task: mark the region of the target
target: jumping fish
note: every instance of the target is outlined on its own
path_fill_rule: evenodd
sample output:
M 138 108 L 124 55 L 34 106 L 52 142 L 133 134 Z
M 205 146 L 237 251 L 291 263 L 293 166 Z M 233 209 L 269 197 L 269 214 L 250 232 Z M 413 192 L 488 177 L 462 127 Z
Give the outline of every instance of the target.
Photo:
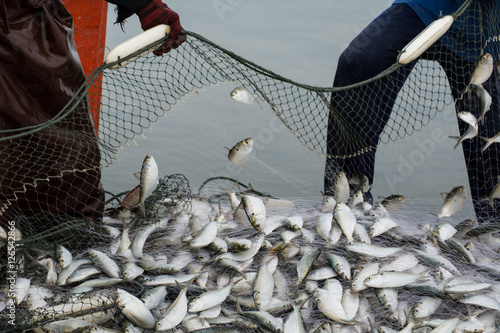
M 474 88 L 480 99 L 480 103 L 481 107 L 480 115 L 477 120 L 477 123 L 481 122 L 481 124 L 484 124 L 484 118 L 486 113 L 490 108 L 492 103 L 492 99 L 491 96 L 482 85 L 476 85 L 478 86 L 474 86 Z
M 370 182 L 367 176 L 363 174 L 359 173 L 358 173 L 353 176 L 354 177 L 349 178 L 349 183 L 354 185 L 358 185 L 361 191 L 364 192 L 368 192 L 371 187 Z
M 142 165 L 141 172 L 134 175 L 140 180 L 140 189 L 139 200 L 138 204 L 140 207 L 144 216 L 146 215 L 144 202 L 154 191 L 158 184 L 158 168 L 155 160 L 152 155 L 147 155 L 144 160 Z
M 348 179 L 344 171 L 341 171 L 337 173 L 337 174 L 334 181 L 334 195 L 336 202 L 337 203 L 341 202 L 345 204 L 348 201 L 349 197 L 349 184 Z
M 461 137 L 451 136 L 450 137 L 450 138 L 458 140 L 454 147 L 455 150 L 464 140 L 465 140 L 474 138 L 478 133 L 478 121 L 474 115 L 467 111 L 462 111 L 457 114 L 458 117 L 469 125 L 467 130 L 466 131 Z
M 230 95 L 233 100 L 246 104 L 253 104 L 255 101 L 262 109 L 262 105 L 259 102 L 257 96 L 253 95 L 246 89 L 241 87 L 237 87 L 230 92 Z
M 400 210 L 403 206 L 405 202 L 405 197 L 402 195 L 394 194 L 389 196 L 382 199 L 381 203 L 387 211 L 392 212 L 396 212 Z
M 464 186 L 457 186 L 452 189 L 449 193 L 442 193 L 444 198 L 444 202 L 437 216 L 439 218 L 445 217 L 449 217 L 460 211 L 463 207 L 467 199 L 467 194 Z
M 250 156 L 253 148 L 253 138 L 249 137 L 236 143 L 233 147 L 229 149 L 228 155 L 228 159 L 232 162 L 240 166 L 244 165 Z

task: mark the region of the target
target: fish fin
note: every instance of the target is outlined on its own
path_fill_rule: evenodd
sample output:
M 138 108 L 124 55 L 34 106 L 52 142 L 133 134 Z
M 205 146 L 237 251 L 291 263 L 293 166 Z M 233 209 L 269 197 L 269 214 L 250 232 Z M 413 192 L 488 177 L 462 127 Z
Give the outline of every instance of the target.
M 135 172 L 134 175 L 139 181 L 141 178 L 141 172 Z
M 443 199 L 447 199 L 446 198 L 448 194 L 448 192 L 442 192 L 440 193 L 443 198 Z
M 489 201 L 490 204 L 493 208 L 494 206 L 494 200 L 492 198 L 488 197 L 484 197 L 484 198 L 479 199 L 479 201 Z
M 449 138 L 455 139 L 457 140 L 456 144 L 455 144 L 453 149 L 455 150 L 462 142 L 461 137 L 453 136 L 449 136 Z
M 486 141 L 486 143 L 483 147 L 481 151 L 484 152 L 492 143 L 492 141 L 488 138 L 480 136 L 480 138 Z

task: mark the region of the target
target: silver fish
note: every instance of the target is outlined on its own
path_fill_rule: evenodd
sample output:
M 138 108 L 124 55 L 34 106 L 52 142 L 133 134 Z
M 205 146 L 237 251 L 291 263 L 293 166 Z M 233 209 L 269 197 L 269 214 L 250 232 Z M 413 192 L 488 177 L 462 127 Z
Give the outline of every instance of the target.
M 467 194 L 464 186 L 457 186 L 452 189 L 449 193 L 444 193 L 442 194 L 444 198 L 444 202 L 437 216 L 439 218 L 445 217 L 449 217 L 455 214 L 460 211 L 463 207 L 467 199 Z
M 337 173 L 337 174 L 334 181 L 334 197 L 336 201 L 337 205 L 340 202 L 346 204 L 349 198 L 349 183 L 346 175 L 344 171 L 341 171 Z
M 457 114 L 458 117 L 469 125 L 467 130 L 466 131 L 461 137 L 451 136 L 449 137 L 457 140 L 457 142 L 454 147 L 455 150 L 464 140 L 465 140 L 474 138 L 478 133 L 478 121 L 474 115 L 467 111 L 462 111 Z
M 253 321 L 258 325 L 262 327 L 267 331 L 278 333 L 283 333 L 283 325 L 281 321 L 274 317 L 266 311 L 243 311 L 239 310 L 239 313 L 243 316 Z
M 44 330 L 51 332 L 72 332 L 76 331 L 85 327 L 91 327 L 94 325 L 87 321 L 81 319 L 71 318 L 72 319 L 67 319 L 55 321 L 48 323 L 43 326 Z
M 155 319 L 149 310 L 141 300 L 122 289 L 118 288 L 116 292 L 116 303 L 118 307 L 126 318 L 133 322 L 136 325 L 146 329 L 154 329 L 156 321 Z
M 351 278 L 351 266 L 347 260 L 343 257 L 339 255 L 331 253 L 325 253 L 326 256 L 329 262 L 332 267 L 340 277 L 346 280 L 350 280 Z
M 477 62 L 471 78 L 471 85 L 481 85 L 488 80 L 491 75 L 493 71 L 494 67 L 493 57 L 488 53 L 483 53 L 479 58 Z
M 368 192 L 371 187 L 369 180 L 367 176 L 360 173 L 358 173 L 349 179 L 349 183 L 351 184 L 358 185 L 361 191 L 364 192 Z
M 295 305 L 293 307 L 293 312 L 289 315 L 287 320 L 285 322 L 283 328 L 283 332 L 286 333 L 305 333 L 305 329 L 302 316 L 301 314 L 300 307 L 299 307 Z
M 484 118 L 486 113 L 490 108 L 492 103 L 492 99 L 491 96 L 482 85 L 477 85 L 479 86 L 474 86 L 474 88 L 480 99 L 481 104 L 481 108 L 480 115 L 477 120 L 477 125 L 480 121 L 482 125 L 483 123 L 484 125 Z
M 47 273 L 45 283 L 51 285 L 51 284 L 55 284 L 57 281 L 57 272 L 55 266 L 54 260 L 50 258 L 46 258 L 38 261 L 38 263 L 47 268 Z
M 130 247 L 132 254 L 134 258 L 139 259 L 143 257 L 143 250 L 146 240 L 153 231 L 156 230 L 157 226 L 153 224 L 145 227 L 138 231 L 135 235 L 131 243 Z
M 314 264 L 320 255 L 321 254 L 321 250 L 320 248 L 316 248 L 311 250 L 304 254 L 297 264 L 298 280 L 298 284 L 302 283 L 307 276 L 311 270 Z
M 274 281 L 273 274 L 267 262 L 263 262 L 260 267 L 256 276 L 253 286 L 253 298 L 258 310 L 265 310 L 271 301 L 274 290 Z
M 227 190 L 223 188 L 221 189 L 225 192 L 230 196 L 231 206 L 231 208 L 233 212 L 233 218 L 239 223 L 247 222 L 246 221 L 247 219 L 246 214 L 240 204 L 241 204 L 240 200 L 238 199 L 236 195 L 236 191 L 238 187 L 238 181 L 236 181 L 232 191 Z
M 253 95 L 246 89 L 241 87 L 237 87 L 230 92 L 230 95 L 233 100 L 246 104 L 253 104 L 254 102 L 258 103 L 262 110 L 262 107 L 259 102 L 257 96 Z
M 63 246 L 58 244 L 57 246 L 56 244 L 56 258 L 60 267 L 63 269 L 67 267 L 68 267 L 72 260 L 72 255 L 68 249 L 67 249 Z
M 494 202 L 494 199 L 500 198 L 500 175 L 498 178 L 498 181 L 494 188 L 491 190 L 490 194 L 486 197 L 481 199 L 482 201 L 486 200 L 489 201 L 492 206 L 493 206 Z
M 422 279 L 423 274 L 416 274 L 397 272 L 382 272 L 370 276 L 364 280 L 364 284 L 369 287 L 376 288 L 396 288 L 404 286 Z
M 123 279 L 119 278 L 98 278 L 96 279 L 86 280 L 78 286 L 80 288 L 89 287 L 93 288 L 108 287 L 124 281 Z
M 133 280 L 144 273 L 144 269 L 143 268 L 138 266 L 134 263 L 133 262 L 129 262 L 125 264 L 124 264 L 122 268 L 122 274 L 125 279 L 131 281 Z
M 229 149 L 228 155 L 228 159 L 232 162 L 236 164 L 241 166 L 245 164 L 250 156 L 253 148 L 253 138 L 249 137 L 236 143 L 233 147 Z
M 118 266 L 115 261 L 114 261 L 108 256 L 104 253 L 94 249 L 88 251 L 89 255 L 94 263 L 104 272 L 111 278 L 118 278 L 120 274 L 120 270 Z
M 329 279 L 330 279 L 337 276 L 337 274 L 333 269 L 333 268 L 326 266 L 325 266 L 310 271 L 310 272 L 307 276 L 306 280 L 321 281 Z
M 376 288 L 375 291 L 377 298 L 386 310 L 388 310 L 388 313 L 384 314 L 386 318 L 394 322 L 398 321 L 397 320 L 397 313 L 399 301 L 398 300 L 398 288 Z
M 457 231 L 451 224 L 447 223 L 439 223 L 432 231 L 432 233 L 439 241 L 444 242 L 452 237 Z
M 156 323 L 156 331 L 166 331 L 175 327 L 180 324 L 187 314 L 188 306 L 187 292 L 193 280 L 190 280 L 186 286 L 180 290 L 179 294 L 171 305 L 168 309 Z
M 159 286 L 145 292 L 141 297 L 141 301 L 143 301 L 145 305 L 148 309 L 153 309 L 159 307 L 165 300 L 166 294 L 167 296 L 167 291 L 165 286 Z
M 388 217 L 383 217 L 375 220 L 373 224 L 370 227 L 370 236 L 372 237 L 376 237 L 384 233 L 389 230 L 398 226 L 398 225 L 392 218 Z
M 95 267 L 90 267 L 88 268 L 84 268 L 76 271 L 72 273 L 70 277 L 68 278 L 67 283 L 69 284 L 82 281 L 93 275 L 100 273 L 101 271 Z
M 190 247 L 197 249 L 200 248 L 207 246 L 214 241 L 217 236 L 218 228 L 219 223 L 215 221 L 211 221 L 211 222 L 206 223 L 202 228 L 199 233 L 190 243 Z
M 158 184 L 158 167 L 155 160 L 152 155 L 147 155 L 144 160 L 142 166 L 140 173 L 135 173 L 136 177 L 140 180 L 140 186 L 139 200 L 138 204 L 140 207 L 144 216 L 146 215 L 144 202 L 153 192 L 156 188 Z
M 489 297 L 485 295 L 474 295 L 466 298 L 461 299 L 460 302 L 467 304 L 475 305 L 490 309 L 493 309 L 497 311 L 500 311 L 500 302 L 493 298 Z
M 254 196 L 248 195 L 242 196 L 242 200 L 243 207 L 248 218 L 248 219 L 252 225 L 257 231 L 262 232 L 265 227 L 266 223 L 266 210 L 265 206 L 263 202 L 260 198 Z
M 348 203 L 349 207 L 353 208 L 363 203 L 364 199 L 362 190 L 357 190 L 351 197 L 348 201 Z
M 394 255 L 400 252 L 402 249 L 398 247 L 384 247 L 376 245 L 369 244 L 363 243 L 352 243 L 354 244 L 349 244 L 345 246 L 346 250 L 367 256 L 373 257 L 382 258 Z
M 396 212 L 400 210 L 403 206 L 405 202 L 405 197 L 402 195 L 394 194 L 387 197 L 383 198 L 381 202 L 380 202 L 388 212 Z
M 343 234 L 345 235 L 349 242 L 354 242 L 353 234 L 356 222 L 356 218 L 349 207 L 344 203 L 340 201 L 336 205 L 334 209 L 333 215 L 338 224 L 342 230 Z
M 423 319 L 431 316 L 437 309 L 442 302 L 442 300 L 438 298 L 427 297 L 423 297 L 416 303 L 415 304 L 412 309 L 412 314 L 413 318 L 418 319 Z
M 25 300 L 28 295 L 28 291 L 31 284 L 31 279 L 29 279 L 21 277 L 17 277 L 15 281 L 15 299 L 16 305 L 18 305 L 23 301 Z
M 144 286 L 171 286 L 176 285 L 176 282 L 180 283 L 184 283 L 189 281 L 195 278 L 200 274 L 196 273 L 190 273 L 184 274 L 180 274 L 172 275 L 159 275 L 152 277 L 148 277 L 144 278 Z
M 314 290 L 312 295 L 316 303 L 318 309 L 326 316 L 330 319 L 337 322 L 344 324 L 350 324 L 351 320 L 348 318 L 346 313 L 341 303 L 342 302 L 326 290 L 319 288 Z
M 231 289 L 234 285 L 230 284 L 220 289 L 213 289 L 203 293 L 191 301 L 188 305 L 188 312 L 194 313 L 195 312 L 200 312 L 208 309 L 218 305 L 225 301 L 225 299 L 229 296 Z
M 458 318 L 453 318 L 443 322 L 437 326 L 431 331 L 429 332 L 436 333 L 452 333 L 460 321 L 460 319 Z
M 297 231 L 299 230 L 303 227 L 304 221 L 302 216 L 296 215 L 295 216 L 291 216 L 285 219 L 284 224 L 285 227 L 293 231 Z
M 362 269 L 356 274 L 354 276 L 351 282 L 351 289 L 356 292 L 359 292 L 369 288 L 363 283 L 365 279 L 374 274 L 378 273 L 380 268 L 380 264 L 377 262 L 376 262 L 364 265 Z
M 224 258 L 236 261 L 246 261 L 252 258 L 258 253 L 264 242 L 265 238 L 265 237 L 262 233 L 254 242 L 253 240 L 252 246 L 249 250 L 241 252 L 235 253 L 230 252 L 224 253 L 219 256 L 219 260 Z
M 452 284 L 448 283 L 448 284 L 444 286 L 443 291 L 447 293 L 454 294 L 468 294 L 477 292 L 491 287 L 493 285 L 490 283 L 478 283 L 470 282 L 468 283 L 454 283 Z
M 57 282 L 58 285 L 64 285 L 66 284 L 68 279 L 75 270 L 82 265 L 91 263 L 91 261 L 86 259 L 81 259 L 79 260 L 73 260 L 69 266 L 62 270 L 59 274 Z

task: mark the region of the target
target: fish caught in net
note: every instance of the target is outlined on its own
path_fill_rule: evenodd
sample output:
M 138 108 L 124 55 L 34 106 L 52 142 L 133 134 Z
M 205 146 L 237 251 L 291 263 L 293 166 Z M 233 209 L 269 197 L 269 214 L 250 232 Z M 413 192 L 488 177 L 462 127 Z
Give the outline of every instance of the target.
M 496 135 L 500 130 L 498 94 L 498 63 L 500 27 L 497 3 L 467 2 L 449 18 L 455 25 L 467 25 L 469 36 L 456 35 L 452 28 L 413 60 L 404 60 L 404 51 L 398 62 L 372 78 L 343 87 L 316 87 L 295 82 L 247 60 L 193 32 L 186 32 L 187 41 L 164 57 L 157 57 L 150 52 L 164 43 L 165 38 L 96 69 L 66 107 L 52 120 L 33 127 L 0 132 L 0 156 L 9 156 L 0 163 L 0 224 L 5 232 L 2 251 L 13 246 L 17 255 L 12 265 L 8 257 L 6 275 L 16 275 L 0 290 L 0 330 L 15 330 L 86 331 L 101 328 L 213 332 L 228 331 L 343 331 L 350 332 L 446 329 L 461 332 L 496 332 L 500 324 L 500 269 L 498 220 L 479 219 L 455 225 L 442 221 L 460 211 L 467 196 L 460 186 L 451 190 L 438 213 L 423 224 L 406 224 L 401 196 L 389 197 L 377 205 L 364 197 L 373 182 L 373 172 L 361 166 L 373 164 L 378 145 L 403 139 L 422 129 L 447 106 L 455 105 L 460 132 L 455 146 L 464 145 L 468 165 L 482 164 L 475 169 L 484 183 L 471 183 L 471 190 L 480 188 L 488 196 L 473 199 L 476 211 L 486 210 L 488 216 L 495 216 L 498 182 Z M 228 97 L 273 112 L 306 148 L 327 158 L 326 176 L 330 178 L 324 202 L 304 208 L 247 187 L 244 192 L 219 188 L 215 193 L 193 195 L 187 177 L 177 174 L 160 178 L 145 199 L 145 184 L 108 200 L 105 213 L 88 206 L 89 213 L 77 215 L 57 208 L 83 204 L 78 186 L 62 187 L 67 174 L 81 183 L 99 187 L 100 170 L 112 164 L 123 148 L 195 90 L 227 81 L 239 85 Z M 229 159 L 242 166 L 251 152 L 249 137 L 244 150 L 238 144 L 229 150 Z M 89 108 L 97 132 L 81 131 L 90 119 L 81 116 Z M 45 188 L 58 188 L 65 196 L 43 196 Z M 57 140 L 65 141 L 64 151 L 58 150 Z M 474 41 L 464 46 L 463 40 Z M 374 105 L 381 113 L 373 113 Z

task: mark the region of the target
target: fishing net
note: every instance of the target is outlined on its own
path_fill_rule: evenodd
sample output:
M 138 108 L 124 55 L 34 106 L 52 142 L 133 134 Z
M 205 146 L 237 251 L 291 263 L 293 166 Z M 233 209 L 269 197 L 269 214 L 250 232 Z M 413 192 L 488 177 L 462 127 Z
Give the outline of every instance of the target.
M 43 285 L 48 271 L 38 263 L 44 256 L 54 257 L 54 244 L 65 245 L 73 254 L 74 259 L 88 259 L 87 248 L 101 249 L 124 267 L 126 260 L 116 256 L 116 248 L 123 230 L 122 220 L 105 219 L 106 223 L 47 212 L 9 210 L 27 189 L 76 172 L 83 183 L 97 168 L 83 156 L 79 159 L 78 148 L 84 143 L 97 141 L 101 158 L 101 168 L 108 168 L 125 148 L 174 108 L 187 98 L 194 99 L 207 87 L 229 82 L 245 89 L 263 109 L 275 114 L 304 147 L 326 158 L 332 167 L 325 172 L 332 179 L 342 169 L 352 177 L 358 172 L 365 173 L 373 183 L 372 174 L 361 166 L 374 164 L 375 151 L 380 145 L 401 140 L 419 131 L 448 106 L 453 105 L 459 111 L 469 111 L 477 117 L 481 114 L 481 98 L 469 85 L 476 62 L 482 54 L 489 53 L 498 61 L 499 9 L 497 2 L 467 1 L 454 16 L 455 24 L 467 26 L 467 36 L 458 35 L 452 29 L 441 38 L 439 46 L 433 46 L 418 60 L 408 65 L 395 64 L 383 72 L 365 81 L 342 87 L 316 87 L 295 82 L 247 60 L 193 32 L 187 32 L 187 41 L 166 56 L 158 57 L 149 52 L 164 44 L 161 40 L 114 63 L 105 64 L 94 71 L 72 100 L 53 120 L 35 127 L 1 133 L 2 150 L 26 159 L 29 163 L 3 164 L 0 176 L 3 197 L 0 212 L 11 220 L 22 235 L 16 246 L 18 277 L 30 278 L 33 285 Z M 161 178 L 155 191 L 146 201 L 146 217 L 137 209 L 132 220 L 131 239 L 148 226 L 157 225 L 144 244 L 144 254 L 158 262 L 179 258 L 185 266 L 151 269 L 147 273 L 150 279 L 166 272 L 177 274 L 193 271 L 212 273 L 207 281 L 198 280 L 187 295 L 191 299 L 207 290 L 217 289 L 217 275 L 232 277 L 243 274 L 217 262 L 221 248 L 186 250 L 191 237 L 195 237 L 206 223 L 224 215 L 230 227 L 220 233 L 221 238 L 242 238 L 256 241 L 257 234 L 247 219 L 235 227 L 228 195 L 219 188 L 232 189 L 235 179 L 224 179 L 226 183 L 214 183 L 210 192 L 204 182 L 197 196 L 185 176 L 175 174 Z M 294 209 L 290 203 L 275 201 L 289 209 L 278 213 L 278 227 L 266 235 L 266 244 L 246 263 L 245 271 L 256 273 L 271 252 L 280 259 L 274 274 L 284 276 L 295 303 L 276 304 L 269 312 L 285 321 L 293 310 L 293 305 L 301 305 L 308 330 L 325 323 L 340 325 L 320 311 L 313 299 L 305 297 L 318 288 L 326 288 L 325 282 L 297 284 L 297 261 L 316 247 L 324 248 L 314 267 L 332 266 L 325 252 L 341 255 L 354 265 L 353 274 L 374 261 L 388 264 L 394 257 L 378 259 L 346 250 L 346 238 L 335 244 L 318 235 L 317 224 L 321 216 L 329 212 Z M 426 220 L 373 240 L 376 245 L 400 247 L 410 253 L 419 249 L 426 240 L 438 245 L 418 257 L 421 265 L 413 271 L 438 284 L 455 272 L 474 271 L 474 276 L 454 283 L 488 282 L 487 297 L 498 302 L 499 260 L 495 223 L 485 224 L 468 233 L 474 225 L 455 238 L 461 246 L 459 251 L 437 238 L 434 227 Z M 16 328 L 20 330 L 43 326 L 54 321 L 84 316 L 87 321 L 115 329 L 126 317 L 116 304 L 116 290 L 120 288 L 139 298 L 151 288 L 146 279 L 139 279 L 79 292 L 71 296 L 72 285 L 59 284 L 46 286 L 57 298 L 46 297 L 48 305 L 33 310 L 24 302 L 16 307 Z M 426 296 L 442 300 L 435 319 L 481 317 L 481 322 L 493 327 L 498 325 L 498 309 L 461 302 L 463 296 L 444 294 L 434 283 L 400 289 L 398 297 L 407 304 L 397 316 L 372 290 L 365 291 L 361 302 L 368 306 L 373 325 L 400 329 L 408 324 L 404 318 L 414 303 Z M 493 137 L 500 129 L 498 94 L 498 69 L 495 65 L 493 73 L 484 86 L 493 100 L 477 137 L 463 142 L 467 166 L 472 165 L 485 182 L 470 185 L 488 195 L 498 182 L 497 149 L 494 144 L 480 154 L 485 142 L 480 136 Z M 264 330 L 262 322 L 247 320 L 241 311 L 253 310 L 247 291 L 229 297 L 224 314 L 203 322 L 231 330 Z M 98 137 L 72 129 L 73 113 L 89 99 Z M 285 245 L 283 236 L 285 215 L 304 215 L 304 231 Z M 168 297 L 154 314 L 156 319 L 161 317 L 180 292 L 176 283 L 168 286 Z M 36 156 L 53 156 L 64 167 L 60 175 L 46 175 L 44 166 L 54 164 L 54 159 L 42 160 Z M 61 138 L 76 143 L 65 146 L 69 153 L 63 154 L 47 142 L 47 131 L 52 139 Z M 361 225 L 368 228 L 374 221 L 358 206 L 356 213 Z M 110 215 L 128 191 L 110 198 L 106 206 Z M 9 310 L 3 309 L 0 328 L 8 331 Z M 476 263 L 461 252 L 467 243 L 468 250 L 475 248 Z M 489 213 L 494 214 L 493 206 L 486 201 L 476 203 Z M 461 136 L 467 131 L 466 124 L 457 119 Z M 349 280 L 338 278 L 344 290 L 350 289 Z M 399 222 L 406 220 L 405 212 L 391 216 Z M 271 200 L 270 195 L 249 190 L 253 194 Z M 368 331 L 370 325 L 364 322 L 359 330 Z M 53 198 L 37 198 L 50 203 Z M 102 272 L 94 277 L 106 277 Z M 7 295 L 8 285 L 2 295 Z

